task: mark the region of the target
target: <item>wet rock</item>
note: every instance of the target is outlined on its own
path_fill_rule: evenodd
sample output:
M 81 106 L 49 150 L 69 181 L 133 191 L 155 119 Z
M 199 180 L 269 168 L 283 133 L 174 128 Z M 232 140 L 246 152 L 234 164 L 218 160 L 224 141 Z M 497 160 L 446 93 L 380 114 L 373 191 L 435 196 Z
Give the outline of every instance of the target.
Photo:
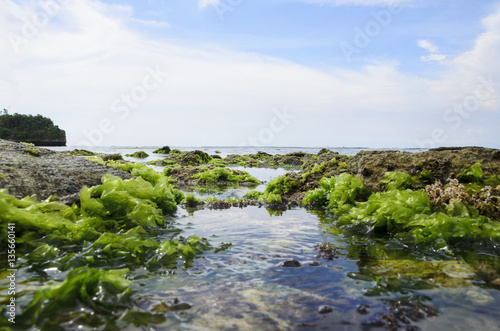
M 365 315 L 369 313 L 369 306 L 365 304 L 362 304 L 358 305 L 358 306 L 356 310 L 359 314 Z
M 287 268 L 295 268 L 300 267 L 302 266 L 300 262 L 294 259 L 292 260 L 287 260 L 281 263 L 281 266 Z
M 196 151 L 192 151 L 186 152 L 180 155 L 177 160 L 179 164 L 184 166 L 191 165 L 195 165 L 204 164 L 210 162 L 212 159 L 212 157 L 206 153 L 200 150 L 194 150 Z
M 315 261 L 311 262 L 310 261 L 309 266 L 315 267 L 323 265 L 319 262 Z
M 223 158 L 219 155 L 212 155 L 210 156 L 214 159 L 221 159 Z
M 296 166 L 302 165 L 303 162 L 301 161 L 300 157 L 296 156 L 293 156 L 287 155 L 283 157 L 282 163 L 286 165 L 298 165 Z
M 169 146 L 165 146 L 163 147 L 162 147 L 153 151 L 153 153 L 160 154 L 168 154 L 172 151 L 171 150 Z
M 119 161 L 124 160 L 122 155 L 120 154 L 105 154 L 100 157 L 105 161 Z
M 39 199 L 46 199 L 53 194 L 58 200 L 70 205 L 79 199 L 78 194 L 84 186 L 91 186 L 100 185 L 102 176 L 106 174 L 111 174 L 126 179 L 132 178 L 131 174 L 117 169 L 105 166 L 81 157 L 71 156 L 64 152 L 56 152 L 38 147 L 39 157 L 35 158 L 23 152 L 27 148 L 34 148 L 0 139 L 0 173 L 4 177 L 0 182 L 0 188 L 6 189 L 17 198 L 22 198 L 36 194 Z
M 317 155 L 321 155 L 327 153 L 328 153 L 331 151 L 325 148 L 322 148 L 317 154 Z
M 320 314 L 327 314 L 332 313 L 334 309 L 333 308 L 333 307 L 325 305 L 323 305 L 319 307 L 318 312 Z

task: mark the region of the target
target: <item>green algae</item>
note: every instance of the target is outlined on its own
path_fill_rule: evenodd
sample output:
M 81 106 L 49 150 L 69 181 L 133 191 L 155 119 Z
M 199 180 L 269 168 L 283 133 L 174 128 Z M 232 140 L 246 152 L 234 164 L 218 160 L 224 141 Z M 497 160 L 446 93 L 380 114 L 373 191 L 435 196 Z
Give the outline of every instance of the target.
M 75 149 L 66 153 L 73 156 L 94 156 L 98 154 L 87 150 L 81 149 Z
M 370 194 L 369 190 L 359 178 L 353 175 L 344 173 L 335 177 L 325 177 L 320 180 L 320 188 L 307 192 L 303 200 L 303 205 L 313 205 L 318 207 L 323 206 L 327 206 L 332 213 L 339 215 L 348 211 L 359 201 L 365 200 Z
M 254 190 L 254 191 L 249 192 L 244 195 L 244 198 L 251 200 L 259 200 L 259 199 L 263 194 L 263 192 L 257 191 Z
M 211 183 L 230 182 L 237 183 L 242 182 L 246 182 L 256 184 L 262 183 L 257 179 L 246 172 L 241 172 L 229 169 L 216 167 L 217 168 L 203 171 L 192 176 L 193 179 L 198 179 L 198 183 Z
M 131 154 L 126 154 L 126 156 L 131 157 L 143 159 L 149 157 L 149 154 L 145 153 L 147 152 L 142 151 L 139 151 L 135 152 Z
M 32 156 L 37 157 L 41 156 L 40 155 L 40 152 L 38 150 L 34 149 L 28 149 L 24 150 L 25 153 Z
M 270 180 L 263 193 L 259 198 L 259 201 L 264 201 L 268 203 L 268 204 L 283 203 L 281 195 L 285 194 L 300 186 L 300 182 L 289 177 L 285 176 L 281 176 L 275 179 Z
M 168 154 L 172 151 L 171 150 L 169 146 L 166 146 L 159 148 L 154 151 L 153 152 L 153 153 L 158 154 Z
M 347 174 L 343 174 L 330 178 L 326 177 L 320 180 L 320 188 L 307 192 L 302 204 L 318 207 L 325 207 L 336 216 L 335 224 L 345 231 L 360 234 L 371 234 L 376 236 L 393 238 L 411 246 L 440 250 L 453 256 L 453 251 L 461 247 L 480 247 L 494 249 L 500 242 L 500 223 L 479 214 L 478 210 L 464 199 L 459 200 L 453 191 L 450 199 L 432 203 L 427 191 L 406 189 L 414 184 L 413 177 L 403 173 L 387 173 L 382 182 L 388 190 L 371 194 L 358 177 Z
M 0 190 L 0 202 L 1 244 L 7 246 L 7 224 L 15 224 L 17 264 L 19 268 L 29 267 L 34 273 L 31 277 L 46 279 L 44 269 L 51 268 L 69 272 L 61 283 L 53 282 L 34 291 L 30 290 L 19 293 L 18 299 L 23 303 L 18 317 L 19 325 L 30 326 L 36 325 L 41 326 L 50 324 L 49 316 L 63 319 L 85 306 L 85 319 L 103 316 L 118 318 L 115 313 L 130 306 L 130 282 L 122 277 L 129 271 L 144 267 L 148 271 L 176 269 L 180 260 L 185 268 L 190 267 L 193 259 L 208 250 L 220 251 L 229 248 L 229 243 L 217 248 L 211 247 L 206 239 L 193 236 L 188 238 L 176 237 L 180 232 L 167 223 L 167 215 L 174 212 L 183 195 L 172 187 L 171 178 L 142 165 L 109 161 L 116 167 L 130 172 L 138 177 L 128 180 L 109 175 L 104 175 L 101 186 L 81 189 L 79 205 L 69 206 L 51 199 L 39 201 L 33 196 L 20 200 L 8 194 L 7 190 Z M 161 242 L 149 236 L 151 231 L 163 233 Z M 100 326 L 106 319 L 96 318 L 95 323 Z

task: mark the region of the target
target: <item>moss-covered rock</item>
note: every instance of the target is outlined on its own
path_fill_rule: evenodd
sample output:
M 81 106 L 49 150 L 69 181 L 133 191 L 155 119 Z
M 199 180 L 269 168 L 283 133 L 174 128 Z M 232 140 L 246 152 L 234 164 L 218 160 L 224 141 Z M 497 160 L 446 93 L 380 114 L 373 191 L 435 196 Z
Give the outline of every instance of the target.
M 131 154 L 126 154 L 126 156 L 131 157 L 143 159 L 149 157 L 149 154 L 145 153 L 147 152 L 142 151 L 139 151 L 135 152 Z
M 171 150 L 169 146 L 166 146 L 159 148 L 154 151 L 153 152 L 153 153 L 160 154 L 168 154 L 172 151 Z

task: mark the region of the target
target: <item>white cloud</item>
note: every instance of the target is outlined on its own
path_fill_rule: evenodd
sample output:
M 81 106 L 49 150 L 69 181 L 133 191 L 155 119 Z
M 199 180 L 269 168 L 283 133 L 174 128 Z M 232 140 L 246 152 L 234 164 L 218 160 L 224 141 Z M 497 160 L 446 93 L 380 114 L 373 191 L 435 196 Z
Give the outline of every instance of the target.
M 500 54 L 500 11 L 484 20 L 486 32 L 478 37 L 475 47 L 468 52 L 449 61 L 438 79 L 432 80 L 400 71 L 397 63 L 372 63 L 358 70 L 334 68 L 326 72 L 310 68 L 272 57 L 223 49 L 191 48 L 161 41 L 149 40 L 125 25 L 134 13 L 125 7 L 114 7 L 95 1 L 80 0 L 68 3 L 52 21 L 38 31 L 36 36 L 21 46 L 17 55 L 6 37 L 0 40 L 2 55 L 0 71 L 0 108 L 11 106 L 11 112 L 40 113 L 50 117 L 68 132 L 69 144 L 76 144 L 85 139 L 85 134 L 97 129 L 102 118 L 110 119 L 115 127 L 114 133 L 104 135 L 104 145 L 237 145 L 269 125 L 273 108 L 286 107 L 297 116 L 273 141 L 273 145 L 370 145 L 374 147 L 400 145 L 411 146 L 415 139 L 426 135 L 429 127 L 434 125 L 446 126 L 441 116 L 450 107 L 473 93 L 479 77 L 493 75 L 493 80 L 500 81 L 500 67 L 496 64 Z M 121 119 L 112 106 L 115 101 L 143 82 L 147 67 L 157 67 L 169 72 L 169 77 L 156 89 L 149 91 L 146 99 L 131 110 L 129 118 Z M 500 141 L 495 122 L 486 117 L 480 125 L 464 121 L 462 132 L 450 131 L 449 145 L 467 138 L 471 145 Z M 0 35 L 21 34 L 24 22 L 11 14 L 11 10 L 24 13 L 26 8 L 10 0 L 0 2 Z M 480 119 L 484 111 L 498 113 L 498 99 L 491 98 L 481 103 L 480 109 L 470 116 Z M 483 136 L 467 136 L 466 132 L 484 132 Z
M 417 43 L 419 47 L 420 47 L 430 52 L 432 54 L 425 56 L 421 56 L 421 61 L 426 62 L 442 62 L 448 58 L 448 56 L 443 54 L 438 54 L 439 48 L 430 42 L 426 40 L 419 40 Z
M 431 55 L 421 57 L 421 61 L 426 62 L 441 62 L 447 59 L 448 56 L 443 54 L 429 54 Z
M 221 1 L 219 0 L 198 0 L 198 5 L 200 9 L 202 9 L 208 6 L 212 5 L 216 5 Z
M 418 46 L 432 53 L 434 53 L 438 52 L 439 48 L 428 41 L 426 40 L 419 40 L 418 42 Z
M 163 27 L 170 27 L 170 25 L 169 23 L 164 21 L 148 20 L 133 18 L 129 19 L 133 22 L 141 24 L 147 26 L 160 28 Z

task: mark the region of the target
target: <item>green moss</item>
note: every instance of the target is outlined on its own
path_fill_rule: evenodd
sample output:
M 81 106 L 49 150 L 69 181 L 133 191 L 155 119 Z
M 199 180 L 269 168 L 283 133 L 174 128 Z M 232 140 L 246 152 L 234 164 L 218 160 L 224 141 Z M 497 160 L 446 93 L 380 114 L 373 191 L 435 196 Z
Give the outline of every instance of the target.
M 200 182 L 205 183 L 232 182 L 236 183 L 241 182 L 250 182 L 256 184 L 260 184 L 260 181 L 246 172 L 241 172 L 241 174 L 237 174 L 236 171 L 223 168 L 215 168 L 215 169 L 203 171 L 203 172 L 193 175 L 192 178 L 196 179 Z
M 75 149 L 72 151 L 68 152 L 69 155 L 76 156 L 94 156 L 98 154 L 87 150 L 79 149 Z
M 32 143 L 21 142 L 19 143 L 25 146 L 28 146 L 33 147 L 36 145 Z
M 209 162 L 208 163 L 208 164 L 213 165 L 215 165 L 219 167 L 223 167 L 227 166 L 227 162 L 223 161 L 222 159 L 214 158 Z
M 181 154 L 182 152 L 178 149 L 175 149 L 171 150 L 169 154 L 175 155 L 177 154 Z
M 299 187 L 301 183 L 294 179 L 290 178 L 286 176 L 281 176 L 277 178 L 270 181 L 266 187 L 264 192 L 259 199 L 259 201 L 265 201 L 268 203 L 281 203 L 282 201 L 281 195 L 291 192 Z
M 218 150 L 215 151 L 216 154 L 220 154 L 221 152 Z
M 40 156 L 40 152 L 38 150 L 32 149 L 28 149 L 24 150 L 25 153 L 30 155 L 33 156 L 38 157 Z
M 141 159 L 149 157 L 149 153 L 148 155 L 147 153 L 143 151 L 139 151 L 131 154 L 126 154 L 126 156 L 130 157 L 139 158 Z
M 350 169 L 350 167 L 347 163 L 343 162 L 339 162 L 338 165 L 337 171 L 338 170 Z
M 247 193 L 244 195 L 244 198 L 251 200 L 259 200 L 259 198 L 265 193 L 257 191 L 256 191 L 252 191 Z
M 202 203 L 202 200 L 196 198 L 194 194 L 192 193 L 188 193 L 190 194 L 186 194 L 182 203 L 188 207 L 195 207 Z
M 484 173 L 482 169 L 482 165 L 479 163 L 475 163 L 474 165 L 464 168 L 457 177 L 458 180 L 463 183 L 480 183 L 483 181 L 484 177 Z
M 168 154 L 172 151 L 171 150 L 169 146 L 166 146 L 159 148 L 154 151 L 153 152 L 153 153 L 158 154 Z
M 389 172 L 385 173 L 384 177 L 380 183 L 382 185 L 388 190 L 399 189 L 405 189 L 410 188 L 414 185 L 415 181 L 413 177 L 408 174 L 398 171 L 393 172 Z

